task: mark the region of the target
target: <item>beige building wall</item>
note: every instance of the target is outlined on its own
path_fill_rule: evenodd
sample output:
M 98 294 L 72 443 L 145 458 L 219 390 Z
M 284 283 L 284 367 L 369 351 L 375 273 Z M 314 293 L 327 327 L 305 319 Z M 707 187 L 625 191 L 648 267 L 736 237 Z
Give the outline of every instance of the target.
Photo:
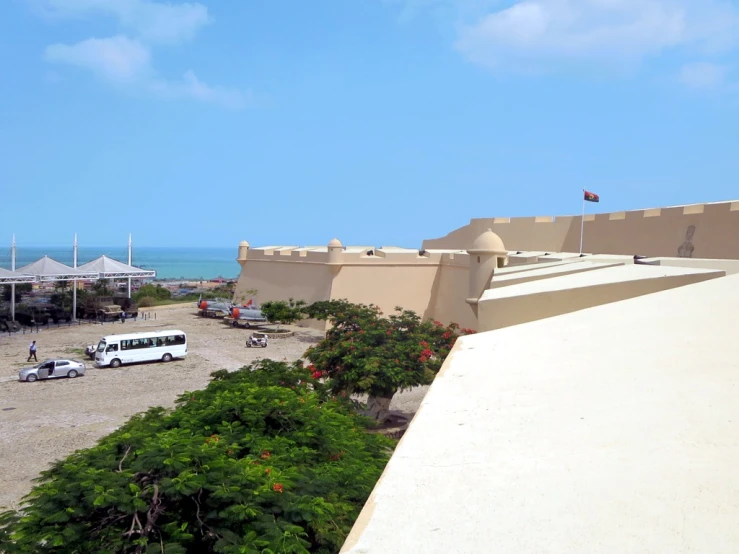
M 445 324 L 454 322 L 465 328 L 477 329 L 477 321 L 471 308 L 465 301 L 466 292 L 468 288 L 469 277 L 468 256 L 464 255 L 462 260 L 463 264 L 445 264 L 441 266 L 433 286 L 428 311 L 423 315 L 427 318 L 435 319 Z
M 396 305 L 414 311 L 422 316 L 427 313 L 434 283 L 439 269 L 438 265 L 373 265 L 344 265 L 339 269 L 332 286 L 331 299 L 346 299 L 353 303 L 376 304 L 387 315 L 393 313 Z
M 586 215 L 584 225 L 584 252 L 650 256 L 739 259 L 739 201 Z M 555 217 L 495 218 L 474 219 L 467 225 L 441 238 L 423 241 L 423 249 L 464 249 L 488 228 L 499 235 L 509 250 L 563 252 L 579 252 L 581 216 L 560 216 Z
M 372 246 L 356 247 L 336 247 L 331 254 L 326 247 L 275 247 L 249 248 L 246 242 L 247 246 L 240 247 L 239 259 L 242 269 L 234 294 L 236 302 L 249 297 L 246 293 L 249 289 L 257 289 L 257 302 L 262 303 L 272 300 L 303 300 L 309 303 L 322 300 L 345 299 L 351 302 L 378 305 L 386 315 L 392 313 L 396 306 L 415 311 L 420 317 L 436 319 L 446 324 L 455 322 L 464 327 L 476 328 L 476 320 L 465 300 L 469 277 L 469 257 L 464 252 L 432 252 L 422 254 L 415 250 L 389 247 L 378 249 Z M 307 320 L 303 324 L 323 329 L 326 324 Z
M 257 289 L 256 297 L 260 303 L 270 300 L 287 300 L 291 298 L 304 300 L 310 303 L 317 301 L 330 299 L 333 280 L 330 267 L 326 264 L 294 263 L 275 261 L 249 260 L 245 265 L 237 282 L 234 298 L 238 300 L 250 289 Z

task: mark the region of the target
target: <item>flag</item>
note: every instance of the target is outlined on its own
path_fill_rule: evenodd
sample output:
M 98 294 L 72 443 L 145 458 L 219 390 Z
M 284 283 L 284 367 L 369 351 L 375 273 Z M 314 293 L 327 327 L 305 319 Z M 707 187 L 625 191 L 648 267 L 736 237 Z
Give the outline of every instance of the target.
M 599 202 L 599 195 L 596 194 L 591 192 L 587 191 L 584 190 L 584 200 L 590 202 Z

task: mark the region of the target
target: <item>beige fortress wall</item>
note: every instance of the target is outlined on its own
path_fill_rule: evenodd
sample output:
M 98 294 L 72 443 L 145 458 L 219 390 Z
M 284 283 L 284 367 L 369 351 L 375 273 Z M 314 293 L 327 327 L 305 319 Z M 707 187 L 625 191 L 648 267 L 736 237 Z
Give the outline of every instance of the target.
M 587 215 L 586 214 L 583 251 L 587 252 L 631 255 L 728 259 L 739 259 L 739 201 Z M 425 240 L 422 247 L 426 249 L 464 249 L 487 228 L 499 235 L 510 251 L 541 250 L 556 252 L 579 252 L 581 216 L 498 218 L 473 219 L 469 224 L 441 238 Z
M 334 279 L 330 299 L 340 300 L 345 299 L 353 303 L 372 304 L 379 306 L 386 316 L 392 314 L 396 305 L 414 311 L 421 316 L 427 312 L 433 284 L 439 269 L 437 265 L 365 265 L 343 265 Z
M 465 301 L 469 280 L 469 256 L 465 254 L 455 254 L 455 260 L 448 260 L 440 266 L 431 290 L 431 296 L 428 310 L 423 314 L 425 318 L 430 318 L 439 321 L 445 325 L 454 322 L 465 328 L 477 329 L 477 321 L 471 308 Z
M 330 268 L 327 264 L 307 263 L 293 263 L 281 261 L 248 260 L 242 270 L 235 289 L 234 298 L 238 300 L 248 289 L 256 289 L 258 303 L 278 300 L 301 299 L 309 303 L 331 299 L 332 277 Z
M 240 248 L 239 259 L 242 268 L 233 299 L 238 302 L 248 299 L 248 289 L 256 289 L 258 303 L 274 300 L 303 300 L 309 303 L 322 300 L 347 300 L 354 303 L 375 304 L 386 314 L 392 314 L 396 306 L 415 311 L 420 317 L 436 319 L 446 324 L 455 322 L 464 327 L 477 328 L 474 314 L 465 301 L 469 278 L 469 256 L 465 253 L 428 252 L 422 256 L 417 250 L 395 248 L 349 247 L 333 254 L 324 247 L 288 247 Z M 325 329 L 325 324 L 308 320 L 302 324 Z

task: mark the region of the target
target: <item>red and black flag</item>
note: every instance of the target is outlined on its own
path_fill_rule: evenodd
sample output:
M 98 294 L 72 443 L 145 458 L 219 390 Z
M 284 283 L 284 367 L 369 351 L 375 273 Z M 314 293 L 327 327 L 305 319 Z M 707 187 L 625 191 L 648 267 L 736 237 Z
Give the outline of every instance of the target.
M 590 202 L 599 202 L 599 195 L 596 194 L 588 191 L 584 190 L 584 200 Z

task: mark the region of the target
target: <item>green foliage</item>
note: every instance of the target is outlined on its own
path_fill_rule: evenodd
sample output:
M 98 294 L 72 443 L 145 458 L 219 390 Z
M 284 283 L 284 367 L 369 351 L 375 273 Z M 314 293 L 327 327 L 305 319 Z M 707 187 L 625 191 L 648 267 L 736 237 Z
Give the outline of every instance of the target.
M 262 304 L 260 308 L 262 313 L 270 323 L 289 325 L 305 318 L 306 303 L 302 300 L 296 301 L 291 298 L 287 302 L 283 301 L 269 301 Z
M 19 300 L 21 295 L 30 293 L 33 289 L 31 283 L 19 283 L 15 285 L 16 295 L 16 300 Z M 11 299 L 11 293 L 12 291 L 10 283 L 3 286 L 2 293 L 2 297 L 3 301 L 9 302 Z
M 431 383 L 459 335 L 473 333 L 471 329 L 461 329 L 454 323 L 444 327 L 439 321 L 423 320 L 414 312 L 397 308 L 394 314 L 384 317 L 378 307 L 372 305 L 352 304 L 344 300 L 316 302 L 304 309 L 308 317 L 332 322 L 332 326 L 322 341 L 308 349 L 306 356 L 311 363 L 309 367 L 314 378 L 325 377 L 332 392 L 341 394 L 366 393 L 373 397 L 391 398 L 396 391 Z
M 98 279 L 93 284 L 91 288 L 98 296 L 107 296 L 113 294 L 114 291 L 109 280 L 107 279 Z
M 20 512 L 11 511 L 0 514 L 0 553 L 180 553 L 184 554 L 337 553 L 388 459 L 393 440 L 366 432 L 367 421 L 352 413 L 347 404 L 331 397 L 324 386 L 314 380 L 300 362 L 289 364 L 267 360 L 233 373 L 216 372 L 206 390 L 181 395 L 173 412 L 157 407 L 137 416 L 89 450 L 78 451 L 42 473 Z
M 145 284 L 139 288 L 133 296 L 139 306 L 140 304 L 140 299 L 148 297 L 157 300 L 166 300 L 170 299 L 172 295 L 170 290 L 158 284 L 157 285 L 149 284 Z
M 137 301 L 137 306 L 141 308 L 146 307 L 150 307 L 154 306 L 157 302 L 157 300 L 156 299 L 151 297 L 152 296 L 142 296 L 144 297 L 139 297 Z

